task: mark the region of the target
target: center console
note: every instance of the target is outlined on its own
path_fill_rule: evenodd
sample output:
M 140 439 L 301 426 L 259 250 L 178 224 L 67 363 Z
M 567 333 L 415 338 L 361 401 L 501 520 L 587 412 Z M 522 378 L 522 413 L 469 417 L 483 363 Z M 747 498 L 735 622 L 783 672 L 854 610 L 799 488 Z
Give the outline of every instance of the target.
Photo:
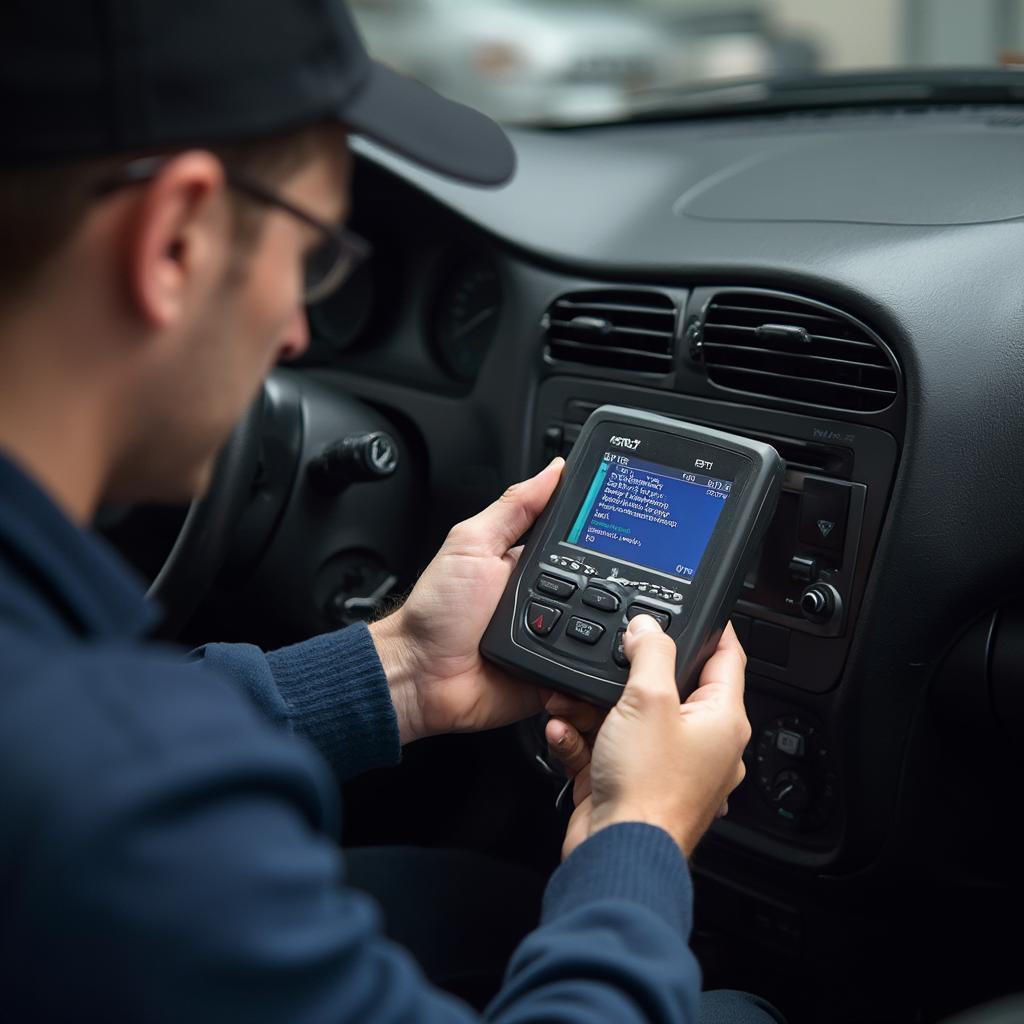
M 853 423 L 592 379 L 553 375 L 540 384 L 533 422 L 533 457 L 538 466 L 555 455 L 569 453 L 587 416 L 601 404 L 627 405 L 769 442 L 784 459 L 786 470 L 777 509 L 731 617 L 748 656 L 748 711 L 754 732 L 747 754 L 748 782 L 733 794 L 729 819 L 715 827 L 744 845 L 772 845 L 772 836 L 783 843 L 790 859 L 802 849 L 810 863 L 836 843 L 841 826 L 842 780 L 827 726 L 828 693 L 836 687 L 844 667 L 898 459 L 898 444 L 888 431 Z

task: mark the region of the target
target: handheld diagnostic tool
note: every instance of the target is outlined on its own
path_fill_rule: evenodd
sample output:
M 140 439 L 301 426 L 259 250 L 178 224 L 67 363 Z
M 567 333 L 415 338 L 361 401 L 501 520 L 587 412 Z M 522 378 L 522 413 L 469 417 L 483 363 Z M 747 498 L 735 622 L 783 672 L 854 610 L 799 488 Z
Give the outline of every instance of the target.
M 481 642 L 481 652 L 492 661 L 543 684 L 609 706 L 617 701 L 630 669 L 621 642 L 630 618 L 641 613 L 651 614 L 677 643 L 677 680 L 682 697 L 690 691 L 716 645 L 775 508 L 784 470 L 779 454 L 766 444 L 639 410 L 603 405 L 590 415 L 570 455 L 557 490 L 538 521 Z

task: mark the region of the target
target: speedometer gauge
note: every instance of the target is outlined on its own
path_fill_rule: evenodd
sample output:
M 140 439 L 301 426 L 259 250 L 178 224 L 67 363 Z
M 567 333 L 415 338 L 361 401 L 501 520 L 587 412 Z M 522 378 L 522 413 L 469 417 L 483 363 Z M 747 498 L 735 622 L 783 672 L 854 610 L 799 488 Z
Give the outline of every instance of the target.
M 496 268 L 482 256 L 474 255 L 460 261 L 442 284 L 435 307 L 432 329 L 432 339 L 437 356 L 447 371 L 460 381 L 470 381 L 475 378 L 497 331 L 501 305 L 501 288 Z
M 309 307 L 308 313 L 314 343 L 320 347 L 325 355 L 331 357 L 353 345 L 357 341 L 367 325 L 373 312 L 375 297 L 375 265 L 370 262 L 362 265 L 342 287 L 321 302 Z

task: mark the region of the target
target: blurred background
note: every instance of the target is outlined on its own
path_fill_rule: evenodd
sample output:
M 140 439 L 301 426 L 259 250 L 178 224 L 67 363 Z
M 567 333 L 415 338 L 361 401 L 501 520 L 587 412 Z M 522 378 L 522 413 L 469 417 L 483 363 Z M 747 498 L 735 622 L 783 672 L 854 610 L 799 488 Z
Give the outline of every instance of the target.
M 1024 65 L 1024 0 L 350 0 L 369 48 L 382 61 L 506 122 L 567 124 L 618 119 L 649 103 L 651 96 L 737 79 L 803 75 L 807 73 L 917 67 L 1014 67 Z

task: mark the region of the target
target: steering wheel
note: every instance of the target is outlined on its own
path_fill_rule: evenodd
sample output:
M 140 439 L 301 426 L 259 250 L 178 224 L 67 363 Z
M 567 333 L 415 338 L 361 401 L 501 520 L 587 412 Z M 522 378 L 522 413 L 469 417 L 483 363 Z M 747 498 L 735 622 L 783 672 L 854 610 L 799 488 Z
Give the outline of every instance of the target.
M 164 615 L 153 635 L 163 639 L 174 639 L 190 617 L 213 582 L 225 559 L 232 532 L 248 502 L 258 473 L 264 408 L 267 401 L 267 387 L 265 383 L 260 392 L 221 450 L 206 495 L 192 502 L 172 549 L 149 589 L 146 597 L 162 606 Z

